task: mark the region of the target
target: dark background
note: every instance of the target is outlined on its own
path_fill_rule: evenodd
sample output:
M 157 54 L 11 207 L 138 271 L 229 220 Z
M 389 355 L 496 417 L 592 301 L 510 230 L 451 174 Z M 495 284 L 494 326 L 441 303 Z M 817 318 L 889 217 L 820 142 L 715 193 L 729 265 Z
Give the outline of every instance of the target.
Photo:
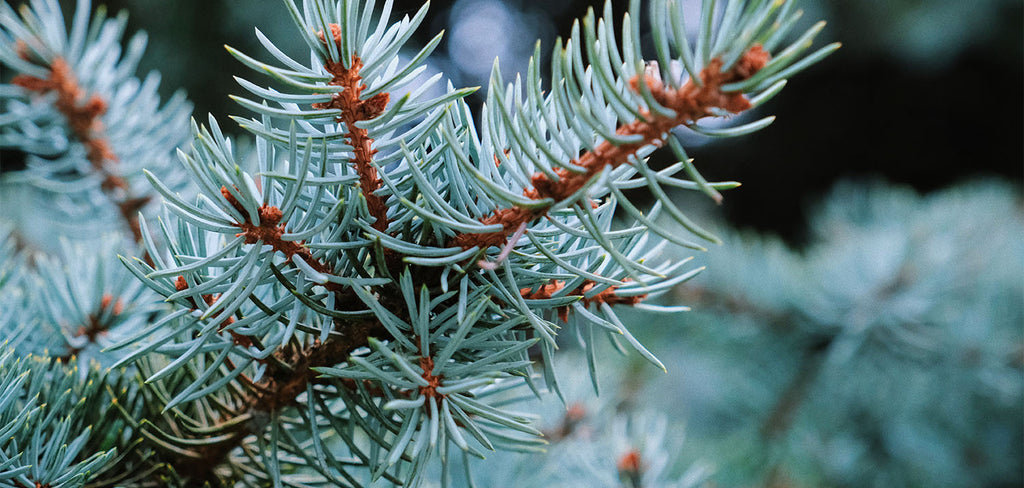
M 806 210 L 840 178 L 879 178 L 910 185 L 925 193 L 971 177 L 998 176 L 1021 184 L 1024 159 L 1022 136 L 1022 44 L 1022 2 L 1015 0 L 804 0 L 806 27 L 821 17 L 830 21 L 817 45 L 837 40 L 845 45 L 838 53 L 793 79 L 785 91 L 766 106 L 766 112 L 780 116 L 770 128 L 750 136 L 690 148 L 690 154 L 709 179 L 739 179 L 745 186 L 728 194 L 723 209 L 736 225 L 777 233 L 800 245 Z M 264 82 L 227 54 L 224 43 L 262 59 L 270 59 L 256 42 L 252 26 L 258 27 L 288 53 L 302 60 L 304 47 L 291 37 L 294 28 L 282 2 L 242 0 L 119 0 L 106 2 L 111 11 L 128 10 L 131 31 L 147 30 L 151 43 L 141 67 L 162 72 L 164 94 L 183 87 L 193 102 L 198 120 L 211 113 L 224 122 L 227 115 L 245 113 L 226 97 L 241 90 L 231 77 L 237 75 Z M 434 56 L 434 68 L 447 72 L 458 87 L 485 84 L 494 54 L 500 54 L 507 81 L 524 67 L 536 39 L 543 41 L 542 52 L 548 52 L 556 36 L 568 36 L 573 20 L 601 1 L 568 0 L 532 1 L 460 0 L 456 2 L 435 1 L 414 42 L 421 44 L 444 28 L 449 32 Z M 421 4 L 420 0 L 398 0 L 395 11 L 412 15 Z M 617 17 L 625 10 L 626 0 L 615 1 Z

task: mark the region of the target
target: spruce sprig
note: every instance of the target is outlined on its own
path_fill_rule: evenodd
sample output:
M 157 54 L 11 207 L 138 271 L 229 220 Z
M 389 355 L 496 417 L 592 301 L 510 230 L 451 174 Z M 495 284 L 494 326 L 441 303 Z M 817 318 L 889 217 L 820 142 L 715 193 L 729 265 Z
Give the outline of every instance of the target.
M 36 0 L 18 16 L 6 4 L 0 15 L 5 51 L 0 61 L 22 73 L 2 94 L 15 116 L 0 121 L 4 136 L 37 159 L 59 154 L 75 171 L 34 159 L 26 175 L 46 191 L 69 195 L 73 189 L 95 205 L 112 207 L 144 251 L 142 258 L 122 259 L 132 275 L 165 300 L 167 308 L 146 305 L 109 349 L 120 357 L 115 367 L 134 367 L 146 384 L 124 389 L 135 407 L 114 410 L 170 470 L 167 480 L 198 486 L 207 483 L 359 487 L 380 480 L 418 486 L 433 458 L 446 469 L 455 454 L 479 456 L 497 448 L 535 450 L 544 442 L 528 417 L 505 409 L 503 393 L 521 387 L 560 393 L 552 356 L 564 331 L 574 330 L 584 345 L 594 389 L 598 389 L 596 337 L 624 342 L 664 369 L 617 315 L 616 307 L 677 311 L 645 302 L 700 272 L 683 260 L 660 260 L 660 249 L 671 244 L 702 250 L 699 240 L 718 242 L 670 201 L 667 188 L 697 189 L 717 200 L 736 182 L 706 182 L 671 132 L 682 126 L 711 136 L 737 136 L 766 127 L 770 118 L 728 129 L 705 129 L 700 119 L 741 113 L 777 94 L 789 76 L 836 50 L 838 43 L 805 54 L 821 23 L 772 56 L 800 14 L 788 0 L 705 0 L 693 48 L 678 1 L 651 1 L 649 27 L 640 26 L 641 2 L 634 0 L 617 33 L 612 25 L 610 2 L 599 19 L 592 10 L 555 49 L 549 77 L 542 80 L 536 54 L 525 76 L 506 86 L 495 67 L 479 126 L 464 98 L 475 90 L 448 86 L 439 97 L 426 94 L 442 77 L 416 82 L 441 35 L 408 57 L 404 48 L 427 14 L 428 3 L 411 16 L 391 19 L 392 1 L 364 0 L 286 0 L 286 6 L 308 50 L 309 62 L 297 61 L 256 31 L 274 65 L 228 48 L 241 63 L 272 80 L 271 86 L 237 78 L 248 95 L 232 97 L 255 116 L 234 119 L 254 137 L 255 172 L 212 115 L 205 126 L 192 122 L 190 147 L 177 153 L 184 172 L 146 154 L 176 146 L 175 127 L 146 123 L 127 111 L 128 104 L 150 103 L 151 85 L 132 78 L 142 45 L 135 40 L 123 59 L 115 55 L 124 20 L 88 19 L 89 5 L 81 1 L 69 34 L 53 1 Z M 670 145 L 681 162 L 661 170 L 648 166 L 647 157 L 662 145 Z M 40 127 L 53 127 L 70 145 L 67 154 L 37 142 Z M 623 190 L 646 187 L 658 200 L 646 214 Z M 98 319 L 112 318 L 119 297 L 90 290 L 104 308 Z M 163 197 L 165 213 L 143 215 L 151 190 Z M 647 59 L 640 46 L 641 29 L 651 29 L 656 55 Z M 658 221 L 662 213 L 694 237 L 678 236 Z M 175 98 L 158 117 L 173 119 L 185 106 Z M 44 187 L 55 179 L 71 186 Z M 54 318 L 68 309 L 50 307 Z

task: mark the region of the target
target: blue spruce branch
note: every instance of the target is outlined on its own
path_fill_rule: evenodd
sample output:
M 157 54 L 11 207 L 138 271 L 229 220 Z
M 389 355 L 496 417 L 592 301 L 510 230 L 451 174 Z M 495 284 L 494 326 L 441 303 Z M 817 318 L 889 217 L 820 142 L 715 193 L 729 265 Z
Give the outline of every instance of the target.
M 464 98 L 475 90 L 447 87 L 439 97 L 426 94 L 439 77 L 414 85 L 441 36 L 436 36 L 409 58 L 399 54 L 425 17 L 428 6 L 393 22 L 392 2 L 312 0 L 285 2 L 311 61 L 294 60 L 257 31 L 275 66 L 228 48 L 240 62 L 278 83 L 268 87 L 238 78 L 249 95 L 232 97 L 256 116 L 234 119 L 256 138 L 249 159 L 212 116 L 205 127 L 192 122 L 190 147 L 177 150 L 180 168 L 168 161 L 187 131 L 177 123 L 158 126 L 131 114 L 130 100 L 175 123 L 186 106 L 180 97 L 160 108 L 149 84 L 132 76 L 142 44 L 134 40 L 122 61 L 115 56 L 124 20 L 88 19 L 89 4 L 81 1 L 68 33 L 56 2 L 35 0 L 18 15 L 7 5 L 0 9 L 1 61 L 19 74 L 1 95 L 11 116 L 0 118 L 3 142 L 29 154 L 29 168 L 10 178 L 31 182 L 37 195 L 54 195 L 80 206 L 89 225 L 114 211 L 141 249 L 124 244 L 75 265 L 104 262 L 118 253 L 144 257 L 121 260 L 144 291 L 104 292 L 105 275 L 96 264 L 86 285 L 53 286 L 50 300 L 33 301 L 21 295 L 36 275 L 58 284 L 54 265 L 29 266 L 0 288 L 0 303 L 13 303 L 30 317 L 44 309 L 57 318 L 65 308 L 79 310 L 83 322 L 67 339 L 66 358 L 78 356 L 107 332 L 116 337 L 103 353 L 116 381 L 139 377 L 116 392 L 118 412 L 133 476 L 181 486 L 234 484 L 361 486 L 379 481 L 417 486 L 433 475 L 433 461 L 440 459 L 442 483 L 449 484 L 452 461 L 498 450 L 537 451 L 545 443 L 531 416 L 508 410 L 509 398 L 523 389 L 561 393 L 553 359 L 560 334 L 570 330 L 580 337 L 596 390 L 596 338 L 624 341 L 648 361 L 665 369 L 617 314 L 624 308 L 676 311 L 647 302 L 702 271 L 660 256 L 668 244 L 704 249 L 660 223 L 662 215 L 702 241 L 719 241 L 692 221 L 669 198 L 669 188 L 701 191 L 716 200 L 736 182 L 706 182 L 671 132 L 681 126 L 717 137 L 739 136 L 766 127 L 772 118 L 727 129 L 704 128 L 701 119 L 742 113 L 779 93 L 786 78 L 832 53 L 837 43 L 806 54 L 822 23 L 778 49 L 799 16 L 791 1 L 705 1 L 693 48 L 679 1 L 650 1 L 650 26 L 657 56 L 646 59 L 640 49 L 640 1 L 633 0 L 618 33 L 612 25 L 610 2 L 599 19 L 592 10 L 554 50 L 547 92 L 536 55 L 525 75 L 506 86 L 496 66 L 479 126 Z M 667 144 L 680 162 L 659 171 L 647 165 L 647 156 Z M 618 468 L 623 481 L 639 483 L 644 462 L 626 455 Z M 646 187 L 658 202 L 646 213 L 624 190 Z M 99 453 L 73 466 L 84 472 L 109 461 Z M 154 192 L 164 198 L 163 214 L 148 205 Z M 43 130 L 58 134 L 61 148 L 37 136 Z M 81 310 L 80 294 L 94 296 L 94 310 Z M 14 338 L 30 343 L 24 325 L 14 325 Z M 632 220 L 623 226 L 615 219 L 620 208 Z

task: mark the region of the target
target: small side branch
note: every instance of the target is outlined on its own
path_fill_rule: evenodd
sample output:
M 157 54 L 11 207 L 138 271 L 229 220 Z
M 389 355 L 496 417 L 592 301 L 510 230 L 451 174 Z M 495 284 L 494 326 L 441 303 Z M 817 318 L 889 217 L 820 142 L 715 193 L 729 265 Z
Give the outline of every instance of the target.
M 598 284 L 596 282 L 588 280 L 568 294 L 583 296 L 581 302 L 586 308 L 593 304 L 624 305 L 636 305 L 642 302 L 648 295 L 643 295 L 623 297 L 616 294 L 617 286 L 611 286 L 590 297 L 584 296 Z M 557 280 L 541 286 L 535 290 L 528 288 L 521 289 L 520 294 L 525 299 L 549 299 L 565 287 L 565 282 Z M 558 318 L 563 322 L 568 322 L 569 306 L 557 307 Z
M 274 361 L 265 361 L 267 372 L 259 383 L 249 384 L 248 392 L 236 411 L 230 413 L 234 417 L 269 418 L 269 414 L 295 405 L 298 397 L 307 390 L 307 386 L 318 382 L 316 368 L 336 365 L 347 360 L 353 351 L 368 344 L 370 337 L 388 335 L 386 331 L 377 320 L 346 322 L 324 341 L 315 340 L 304 346 L 287 346 L 275 353 Z M 235 224 L 240 230 L 238 236 L 245 236 L 245 242 L 251 244 L 261 242 L 284 254 L 290 260 L 297 255 L 317 272 L 332 274 L 330 267 L 314 257 L 309 249 L 300 241 L 287 241 L 281 238 L 285 231 L 281 210 L 274 206 L 264 205 L 258 208 L 260 225 L 255 224 L 244 208 L 225 186 L 220 190 L 227 202 L 247 218 Z M 230 453 L 250 435 L 261 435 L 264 425 L 253 420 L 243 424 L 219 442 L 174 454 L 171 464 L 179 474 L 188 476 L 190 486 L 204 486 L 217 480 L 216 468 L 226 461 Z M 325 286 L 338 296 L 337 304 L 359 299 L 353 297 L 351 290 L 332 282 Z M 253 345 L 252 338 L 229 331 L 235 343 L 244 346 Z M 189 287 L 183 276 L 177 278 L 176 287 L 179 291 Z M 203 299 L 208 305 L 214 303 L 219 297 L 204 294 Z M 233 318 L 229 318 L 219 327 L 221 332 L 233 322 Z M 199 307 L 194 300 L 193 307 Z
M 296 256 L 300 258 L 314 270 L 325 275 L 333 275 L 334 271 L 331 266 L 317 259 L 303 241 L 289 241 L 281 238 L 286 231 L 285 224 L 281 223 L 283 215 L 280 209 L 274 206 L 263 205 L 257 209 L 260 225 L 255 225 L 245 209 L 230 192 L 226 187 L 221 187 L 221 194 L 238 212 L 245 216 L 245 221 L 233 224 L 241 230 L 236 236 L 245 236 L 245 243 L 250 244 L 261 242 L 284 254 L 289 261 Z M 352 303 L 358 300 L 350 289 L 336 283 L 329 282 L 323 285 L 329 290 L 337 294 L 339 299 L 337 303 Z
M 150 197 L 132 197 L 128 182 L 111 168 L 118 160 L 107 139 L 100 117 L 106 113 L 107 107 L 106 101 L 98 95 L 86 96 L 78 83 L 70 66 L 63 58 L 57 57 L 50 64 L 50 76 L 45 79 L 27 75 L 18 75 L 12 80 L 13 84 L 37 93 L 56 93 L 55 107 L 65 117 L 74 136 L 85 148 L 87 157 L 92 167 L 101 178 L 101 188 L 118 208 L 120 215 L 132 234 L 135 242 L 141 243 L 143 238 L 137 212 L 150 201 Z
M 571 162 L 576 166 L 584 168 L 584 172 L 574 173 L 562 168 L 553 169 L 558 178 L 556 182 L 541 172 L 535 173 L 530 180 L 534 187 L 523 192 L 528 197 L 535 200 L 551 198 L 557 202 L 567 200 L 606 167 L 615 168 L 624 164 L 643 147 L 663 145 L 665 137 L 673 128 L 714 114 L 712 109 L 722 109 L 732 113 L 741 113 L 752 106 L 742 93 L 724 93 L 721 86 L 750 78 L 768 63 L 771 55 L 756 44 L 728 71 L 722 71 L 723 63 L 719 58 L 714 59 L 699 73 L 703 83 L 699 86 L 689 82 L 678 89 L 672 89 L 657 78 L 646 75 L 643 80 L 636 78 L 629 80 L 633 90 L 640 93 L 639 83 L 645 83 L 659 104 L 676 112 L 676 117 L 665 117 L 646 112 L 641 120 L 637 120 L 617 128 L 616 134 L 624 136 L 642 135 L 642 140 L 634 144 L 616 145 L 606 141 Z M 503 245 L 507 239 L 521 224 L 530 222 L 546 213 L 543 209 L 512 208 L 497 210 L 493 215 L 480 221 L 485 224 L 502 224 L 503 230 L 490 233 L 459 234 L 450 241 L 450 245 L 467 249 L 477 246 L 484 248 Z
M 240 345 L 244 347 L 250 347 L 254 344 L 251 338 L 237 333 L 234 331 L 229 331 L 233 341 L 236 345 Z M 179 275 L 175 282 L 175 287 L 176 291 L 182 291 L 190 287 L 184 277 Z M 219 299 L 220 295 L 216 296 L 210 294 L 202 295 L 203 300 L 208 307 L 212 305 Z M 221 332 L 226 328 L 235 322 L 234 317 L 229 317 L 223 321 L 217 331 Z M 200 307 L 194 298 L 189 299 L 192 305 L 192 310 L 196 310 Z
M 124 310 L 124 302 L 119 298 L 115 299 L 111 294 L 103 294 L 98 309 L 86 317 L 84 323 L 80 324 L 72 335 L 77 338 L 84 338 L 84 344 L 76 346 L 70 346 L 68 352 L 60 358 L 66 362 L 78 355 L 90 344 L 96 344 L 100 336 L 106 335 L 107 331 L 114 325 Z
M 367 88 L 360 74 L 363 64 L 359 56 L 353 54 L 350 60 L 350 67 L 346 68 L 343 63 L 328 61 L 324 67 L 334 77 L 328 84 L 344 87 L 344 91 L 335 94 L 330 102 L 312 104 L 314 109 L 338 109 L 342 112 L 336 121 L 344 123 L 348 131 L 346 137 L 354 152 L 353 164 L 360 177 L 360 185 L 371 215 L 376 219 L 372 228 L 385 233 L 389 224 L 385 199 L 374 193 L 383 186 L 376 169 L 371 163 L 376 150 L 372 148 L 373 139 L 369 137 L 368 130 L 357 127 L 358 122 L 370 120 L 382 115 L 390 100 L 390 93 L 380 93 L 366 100 L 361 99 L 361 92 Z M 336 24 L 330 24 L 333 40 L 339 46 L 342 41 L 340 27 Z M 322 30 L 319 34 L 321 42 L 327 43 Z

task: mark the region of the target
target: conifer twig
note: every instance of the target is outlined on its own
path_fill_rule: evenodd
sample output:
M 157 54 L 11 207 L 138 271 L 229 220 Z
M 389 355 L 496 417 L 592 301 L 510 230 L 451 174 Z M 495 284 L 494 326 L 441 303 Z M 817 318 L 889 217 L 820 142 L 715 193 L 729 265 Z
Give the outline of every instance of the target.
M 349 68 L 340 62 L 327 61 L 324 67 L 334 78 L 327 84 L 344 87 L 344 91 L 334 94 L 330 102 L 312 104 L 314 109 L 339 109 L 341 113 L 337 120 L 344 123 L 348 131 L 346 136 L 354 151 L 352 163 L 360 177 L 360 185 L 370 213 L 376 220 L 372 227 L 381 232 L 385 232 L 388 226 L 387 209 L 384 199 L 375 193 L 383 185 L 371 160 L 376 152 L 372 147 L 373 142 L 368 130 L 357 126 L 358 122 L 371 120 L 381 115 L 389 103 L 390 95 L 386 92 L 377 94 L 366 100 L 361 100 L 360 95 L 366 87 L 360 73 L 363 63 L 358 54 L 352 54 Z M 337 24 L 330 24 L 331 32 L 334 43 L 341 46 L 341 27 Z M 320 41 L 326 43 L 323 31 L 318 33 Z
M 689 81 L 677 90 L 665 85 L 662 80 L 647 75 L 642 81 L 636 78 L 630 81 L 633 90 L 639 93 L 639 83 L 646 83 L 657 103 L 676 112 L 676 117 L 666 117 L 644 112 L 645 118 L 620 127 L 616 130 L 616 134 L 622 136 L 642 135 L 643 139 L 638 143 L 618 145 L 606 141 L 572 161 L 574 165 L 586 169 L 581 173 L 574 173 L 562 168 L 553 169 L 559 180 L 553 181 L 543 172 L 536 172 L 530 180 L 534 188 L 525 190 L 523 194 L 534 200 L 551 198 L 558 202 L 571 197 L 606 167 L 615 168 L 625 163 L 643 147 L 651 145 L 662 146 L 665 137 L 673 128 L 713 114 L 712 109 L 723 109 L 732 113 L 739 113 L 750 108 L 752 103 L 740 92 L 725 93 L 720 88 L 725 85 L 749 79 L 768 63 L 771 55 L 759 45 L 755 45 L 743 54 L 730 70 L 722 71 L 723 61 L 715 57 L 700 73 L 701 85 Z M 504 230 L 488 233 L 467 233 L 456 235 L 449 244 L 467 249 L 477 246 L 484 248 L 503 245 L 507 239 L 521 224 L 529 222 L 547 213 L 545 209 L 531 209 L 516 206 L 495 211 L 494 215 L 480 220 L 486 225 L 501 224 Z
M 94 94 L 86 98 L 69 64 L 62 57 L 57 57 L 49 64 L 50 76 L 45 79 L 23 74 L 15 77 L 11 83 L 31 91 L 46 94 L 54 91 L 57 95 L 55 106 L 60 113 L 64 115 L 73 134 L 86 149 L 86 156 L 93 168 L 101 178 L 101 187 L 117 207 L 122 218 L 129 229 L 136 243 L 141 243 L 143 239 L 137 212 L 150 201 L 150 196 L 132 197 L 128 182 L 111 170 L 111 165 L 116 164 L 118 159 L 106 137 L 100 117 L 107 111 L 107 103 L 100 95 Z M 151 263 L 147 254 L 146 260 Z

